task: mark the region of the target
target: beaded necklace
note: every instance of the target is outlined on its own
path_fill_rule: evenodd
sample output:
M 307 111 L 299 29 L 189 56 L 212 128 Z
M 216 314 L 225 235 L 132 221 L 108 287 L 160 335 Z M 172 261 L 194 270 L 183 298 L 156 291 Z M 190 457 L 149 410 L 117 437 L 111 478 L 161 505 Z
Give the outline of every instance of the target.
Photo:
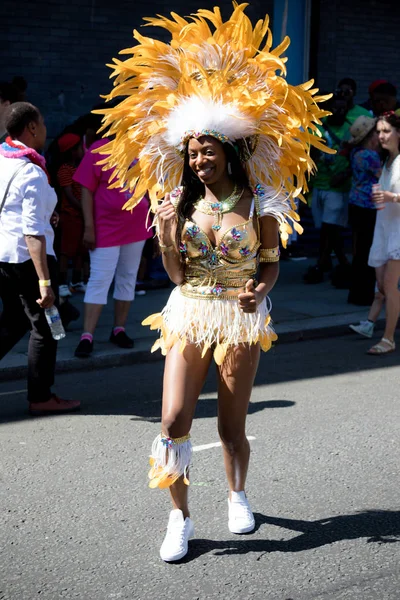
M 221 230 L 222 219 L 222 215 L 229 212 L 234 208 L 241 198 L 243 194 L 244 188 L 238 190 L 238 186 L 236 184 L 232 193 L 232 194 L 222 201 L 208 201 L 202 197 L 194 204 L 194 208 L 203 214 L 214 215 L 215 219 L 215 222 L 212 226 L 212 230 L 217 231 Z

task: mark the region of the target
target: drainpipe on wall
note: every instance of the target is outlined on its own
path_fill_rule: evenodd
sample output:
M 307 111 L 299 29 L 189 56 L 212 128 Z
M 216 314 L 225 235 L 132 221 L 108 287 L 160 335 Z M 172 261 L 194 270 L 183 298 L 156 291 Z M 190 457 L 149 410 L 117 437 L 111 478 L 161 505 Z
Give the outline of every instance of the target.
M 277 46 L 287 34 L 291 38 L 291 43 L 285 54 L 288 58 L 287 69 L 287 81 L 293 85 L 297 85 L 307 80 L 309 76 L 310 23 L 311 19 L 311 0 L 274 0 L 273 25 L 273 34 L 274 42 L 273 46 Z

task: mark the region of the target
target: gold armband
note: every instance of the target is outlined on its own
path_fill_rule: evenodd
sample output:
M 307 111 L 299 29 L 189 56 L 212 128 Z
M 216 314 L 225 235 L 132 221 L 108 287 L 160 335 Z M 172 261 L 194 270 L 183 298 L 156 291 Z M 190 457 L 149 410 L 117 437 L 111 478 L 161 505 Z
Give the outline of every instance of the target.
M 160 250 L 162 254 L 165 254 L 173 251 L 175 247 L 174 243 L 168 246 L 167 246 L 163 244 L 159 243 Z
M 39 280 L 39 287 L 51 287 L 51 281 L 50 279 L 48 280 Z
M 279 246 L 274 248 L 268 249 L 261 249 L 259 252 L 259 262 L 262 263 L 268 263 L 279 262 L 280 252 Z

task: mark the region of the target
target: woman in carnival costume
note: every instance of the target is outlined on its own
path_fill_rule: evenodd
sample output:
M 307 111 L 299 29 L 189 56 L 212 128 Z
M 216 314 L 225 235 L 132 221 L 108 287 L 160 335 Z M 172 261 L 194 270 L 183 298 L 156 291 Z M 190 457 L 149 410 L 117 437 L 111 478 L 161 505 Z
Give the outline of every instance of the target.
M 230 19 L 223 23 L 219 9 L 200 10 L 187 21 L 172 12 L 172 21 L 161 17 L 145 20 L 170 32 L 172 39 L 169 44 L 133 32 L 138 44 L 122 53 L 132 55 L 125 61 L 114 60 L 115 86 L 107 99 L 126 96 L 117 106 L 104 111 L 104 129 L 115 138 L 100 151 L 109 155 L 100 162 L 116 169 L 118 181 L 133 193 L 125 208 L 132 209 L 148 189 L 165 268 L 176 286 L 162 312 L 148 317 L 143 323 L 162 332 L 151 350 L 160 349 L 166 357 L 164 379 L 161 434 L 154 440 L 151 453 L 150 487 L 169 488 L 173 506 L 160 555 L 167 562 L 185 557 L 194 529 L 188 507 L 189 468 L 192 454 L 190 431 L 196 404 L 213 357 L 218 369 L 218 425 L 230 493 L 228 525 L 231 533 L 246 533 L 254 530 L 254 518 L 244 491 L 250 451 L 245 432 L 246 414 L 261 350 L 267 351 L 277 338 L 270 323 L 267 295 L 278 277 L 279 232 L 284 245 L 293 227 L 301 233 L 293 200 L 307 190 L 306 175 L 315 168 L 310 156 L 311 144 L 324 151 L 316 125 L 327 112 L 320 109 L 312 80 L 294 88 L 285 81 L 285 59 L 280 57 L 289 44 L 287 37 L 277 49 L 270 51 L 272 41 L 267 18 L 253 26 L 244 13 L 245 5 L 235 5 Z M 259 48 L 266 35 L 266 44 Z M 133 158 L 140 158 L 132 167 Z

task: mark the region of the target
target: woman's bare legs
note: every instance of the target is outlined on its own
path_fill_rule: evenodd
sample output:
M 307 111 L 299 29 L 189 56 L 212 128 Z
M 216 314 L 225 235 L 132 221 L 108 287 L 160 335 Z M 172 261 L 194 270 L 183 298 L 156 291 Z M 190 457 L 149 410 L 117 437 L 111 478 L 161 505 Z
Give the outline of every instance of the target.
M 373 302 L 371 305 L 368 315 L 368 320 L 374 323 L 377 321 L 384 305 L 385 301 L 385 296 L 379 291 L 375 293 L 375 297 Z
M 167 354 L 165 365 L 163 389 L 162 410 L 162 434 L 172 438 L 178 438 L 187 435 L 190 431 L 197 401 L 206 378 L 213 352 L 208 351 L 204 358 L 201 358 L 201 349 L 192 344 L 187 345 L 183 353 L 179 353 L 179 344 L 176 344 Z M 189 517 L 188 500 L 188 487 L 183 481 L 183 476 L 169 488 L 174 509 L 182 510 L 184 518 Z
M 114 299 L 114 327 L 125 327 L 129 313 L 130 308 L 132 303 L 131 301 L 120 300 Z
M 386 318 L 385 329 L 383 337 L 392 341 L 394 341 L 394 335 L 399 316 L 400 308 L 400 293 L 398 289 L 398 285 L 400 277 L 400 260 L 389 260 L 385 267 L 383 284 L 386 301 Z
M 247 411 L 253 385 L 259 362 L 260 348 L 258 344 L 250 346 L 246 344 L 230 349 L 223 364 L 219 367 L 218 406 L 218 430 L 222 444 L 225 468 L 230 491 L 244 491 L 250 455 L 250 449 L 245 430 Z
M 385 265 L 375 269 L 376 278 L 378 289 L 375 293 L 374 301 L 371 306 L 368 315 L 368 320 L 374 323 L 376 322 L 378 318 L 383 307 L 385 301 L 384 290 L 384 277 Z
M 382 340 L 368 351 L 369 354 L 381 354 L 393 350 L 392 345 L 385 341 L 383 339 L 388 340 L 393 343 L 394 341 L 394 335 L 400 312 L 400 294 L 398 287 L 400 276 L 400 260 L 389 260 L 386 264 L 376 269 L 376 274 L 379 290 L 383 292 L 386 305 L 386 319 L 384 332 Z
M 104 304 L 84 303 L 84 319 L 83 332 L 93 335 L 102 311 Z

